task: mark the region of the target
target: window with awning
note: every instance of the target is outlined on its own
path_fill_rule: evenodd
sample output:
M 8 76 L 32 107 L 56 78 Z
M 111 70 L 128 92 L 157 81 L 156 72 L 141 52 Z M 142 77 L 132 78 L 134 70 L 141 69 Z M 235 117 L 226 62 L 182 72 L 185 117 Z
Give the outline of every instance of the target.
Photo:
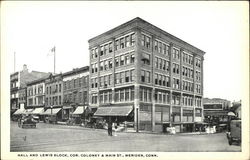
M 133 106 L 119 106 L 115 107 L 115 106 L 113 107 L 99 107 L 95 113 L 94 115 L 97 116 L 128 116 L 131 112 L 133 110 Z

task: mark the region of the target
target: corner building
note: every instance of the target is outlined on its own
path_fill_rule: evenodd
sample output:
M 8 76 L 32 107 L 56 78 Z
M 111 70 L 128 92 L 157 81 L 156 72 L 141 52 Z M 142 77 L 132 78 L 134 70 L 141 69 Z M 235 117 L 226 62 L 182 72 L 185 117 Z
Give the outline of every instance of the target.
M 125 108 L 132 105 L 132 113 L 120 120 L 134 122 L 134 129 L 138 131 L 146 130 L 156 132 L 165 132 L 167 127 L 174 126 L 177 132 L 189 132 L 194 131 L 197 126 L 203 122 L 203 104 L 202 100 L 203 94 L 203 57 L 205 52 L 168 33 L 138 17 L 130 21 L 89 40 L 90 60 L 90 107 L 97 108 L 97 112 L 104 117 L 106 113 L 100 114 L 104 107 Z

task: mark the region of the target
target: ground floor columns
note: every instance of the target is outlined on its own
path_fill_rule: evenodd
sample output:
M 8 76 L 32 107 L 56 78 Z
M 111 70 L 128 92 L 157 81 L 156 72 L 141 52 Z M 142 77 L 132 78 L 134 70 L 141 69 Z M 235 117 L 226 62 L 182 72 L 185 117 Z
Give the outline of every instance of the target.
M 152 108 L 151 113 L 152 121 L 151 119 L 152 123 L 152 130 L 154 133 L 155 129 L 155 96 L 154 98 L 155 94 L 155 88 L 153 88 L 152 91 L 152 98 L 151 96 L 152 102 Z
M 169 116 L 170 120 L 169 118 L 170 123 L 170 127 L 174 126 L 172 125 L 173 123 L 173 119 L 172 110 L 173 112 L 172 105 L 172 89 L 170 92 L 170 107 Z
M 181 123 L 180 128 L 180 132 L 183 132 L 183 123 L 182 125 L 183 119 L 183 103 L 182 99 L 183 97 L 183 93 L 181 93 L 180 100 L 180 108 L 181 106 L 180 111 L 180 121 Z
M 139 103 L 139 85 L 135 85 L 135 93 L 134 108 L 134 121 L 135 125 L 134 123 L 134 129 L 137 131 L 135 132 L 139 132 L 139 106 L 140 108 Z

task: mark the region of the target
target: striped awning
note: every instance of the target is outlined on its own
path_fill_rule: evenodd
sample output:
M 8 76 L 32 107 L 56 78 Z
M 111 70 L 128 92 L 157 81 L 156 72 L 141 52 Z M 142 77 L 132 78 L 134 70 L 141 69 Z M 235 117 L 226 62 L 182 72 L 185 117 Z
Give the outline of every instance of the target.
M 99 107 L 95 113 L 94 115 L 97 116 L 128 116 L 131 112 L 133 110 L 133 106 L 113 106 L 115 107 L 111 106 L 113 107 Z
M 58 113 L 61 109 L 62 108 L 54 108 L 54 110 L 53 108 L 51 112 L 51 109 L 48 109 L 44 112 L 39 114 L 44 115 L 52 115 L 50 114 L 54 115 Z
M 85 107 L 83 106 L 78 106 L 74 112 L 71 114 L 83 114 L 85 110 Z
M 26 113 L 25 109 L 20 109 L 16 110 L 13 114 L 13 115 L 17 115 L 24 114 Z
M 44 108 L 34 108 L 36 109 L 32 111 L 32 114 L 40 114 L 44 112 Z

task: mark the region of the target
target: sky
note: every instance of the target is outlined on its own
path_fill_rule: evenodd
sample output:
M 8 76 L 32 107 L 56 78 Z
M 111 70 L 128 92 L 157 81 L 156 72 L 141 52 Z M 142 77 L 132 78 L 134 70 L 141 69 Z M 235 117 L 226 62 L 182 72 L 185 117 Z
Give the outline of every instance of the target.
M 8 1 L 2 2 L 1 17 L 1 55 L 2 71 L 8 76 L 14 72 L 14 51 L 16 54 L 16 61 L 15 70 L 18 71 L 22 70 L 23 64 L 27 65 L 29 70 L 48 72 L 53 72 L 53 56 L 50 52 L 52 47 L 56 46 L 56 73 L 63 72 L 84 66 L 89 65 L 89 59 L 88 40 L 136 17 L 139 17 L 175 36 L 189 43 L 206 52 L 204 59 L 204 97 L 215 98 L 223 98 L 233 101 L 241 100 L 245 92 L 243 91 L 246 87 L 246 80 L 248 83 L 249 55 L 249 28 L 248 5 L 247 1 L 237 2 L 214 1 L 210 2 L 164 2 L 160 1 L 156 2 L 134 2 L 130 1 L 116 2 L 103 2 L 99 1 L 91 2 L 68 1 L 48 2 L 44 1 L 36 2 L 31 2 L 27 1 L 21 2 L 14 2 Z

